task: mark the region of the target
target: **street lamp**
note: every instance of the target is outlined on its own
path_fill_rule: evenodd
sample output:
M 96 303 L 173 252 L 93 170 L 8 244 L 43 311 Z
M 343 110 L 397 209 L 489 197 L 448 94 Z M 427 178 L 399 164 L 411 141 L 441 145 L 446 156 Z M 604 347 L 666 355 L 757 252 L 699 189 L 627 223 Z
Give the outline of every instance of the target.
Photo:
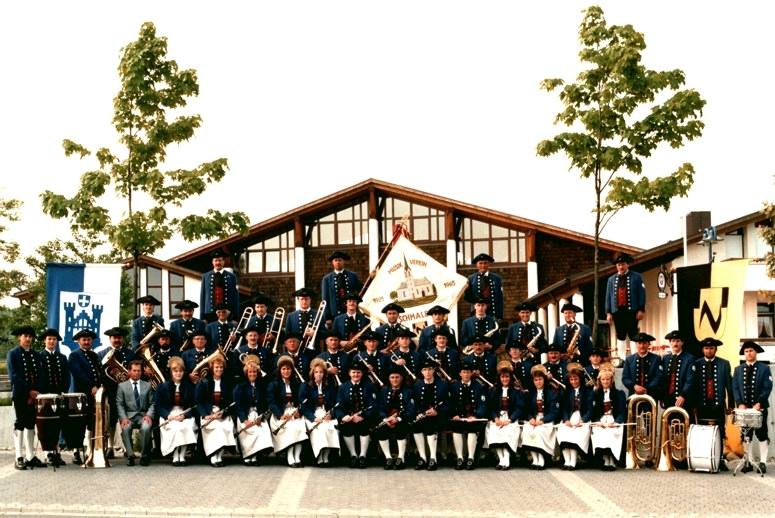
M 708 246 L 708 263 L 714 263 L 715 253 L 712 252 L 713 245 L 724 239 L 722 238 L 718 238 L 716 230 L 714 226 L 712 226 L 702 230 L 702 238 L 697 244 L 703 246 Z

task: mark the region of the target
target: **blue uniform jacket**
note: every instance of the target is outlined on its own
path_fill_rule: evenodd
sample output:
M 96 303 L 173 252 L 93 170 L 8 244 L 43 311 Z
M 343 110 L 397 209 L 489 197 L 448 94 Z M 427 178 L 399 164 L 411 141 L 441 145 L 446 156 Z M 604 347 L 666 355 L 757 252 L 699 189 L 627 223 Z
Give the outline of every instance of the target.
M 469 401 L 464 400 L 463 395 L 463 391 L 464 385 L 461 381 L 457 381 L 452 384 L 450 390 L 450 399 L 451 417 L 457 416 L 463 418 L 468 417 L 487 418 L 487 394 L 483 387 L 472 379 L 469 385 L 471 389 L 471 397 Z
M 301 408 L 301 412 L 308 421 L 314 421 L 315 417 L 315 411 L 318 406 L 318 386 L 313 382 L 309 382 L 302 385 L 300 391 L 300 398 L 304 403 Z M 332 411 L 331 416 L 333 419 L 334 415 L 333 410 L 337 402 L 338 392 L 338 387 L 333 384 L 327 384 L 322 387 L 323 402 L 323 406 L 326 411 Z
M 236 414 L 241 423 L 247 420 L 251 408 L 255 408 L 259 416 L 268 410 L 267 393 L 266 395 L 267 386 L 258 378 L 254 385 L 247 380 L 237 384 L 233 390 L 233 401 L 235 402 Z
M 625 275 L 628 294 L 628 300 L 627 309 L 633 311 L 645 311 L 646 299 L 646 293 L 644 281 L 640 273 L 628 269 Z M 618 274 L 615 274 L 608 278 L 605 299 L 605 312 L 613 314 L 619 309 L 617 298 L 616 281 Z
M 773 385 L 772 378 L 769 367 L 770 366 L 758 361 L 754 363 L 755 368 L 754 375 L 753 393 L 751 397 L 746 397 L 744 381 L 744 375 L 746 363 L 741 364 L 735 368 L 732 383 L 735 405 L 747 404 L 750 407 L 759 402 L 761 408 L 768 408 L 768 401 Z
M 332 324 L 332 329 L 335 331 L 347 341 L 348 341 L 351 336 L 359 332 L 371 322 L 364 314 L 359 311 L 355 313 L 356 324 L 355 328 L 348 330 L 347 323 L 348 315 L 344 314 L 341 314 L 335 317 Z
M 520 321 L 509 327 L 506 340 L 506 346 L 508 347 L 514 344 L 519 344 L 524 343 L 522 339 L 526 329 L 530 329 L 529 337 L 531 338 L 525 341 L 524 345 L 527 345 L 540 331 L 540 335 L 535 344 L 540 353 L 546 353 L 548 346 L 546 334 L 544 327 L 540 324 L 532 321 L 526 324 Z
M 337 419 L 341 422 L 344 417 L 354 413 L 353 402 L 351 396 L 353 385 L 352 381 L 347 381 L 338 387 L 336 415 Z M 363 405 L 360 409 L 364 418 L 370 418 L 378 415 L 378 404 L 375 386 L 366 380 L 364 372 L 364 377 L 361 382 L 362 388 Z
M 580 327 L 579 337 L 577 342 L 577 346 L 581 363 L 585 365 L 589 363 L 588 359 L 593 349 L 593 344 L 591 336 L 591 331 L 590 327 L 577 321 L 577 323 Z M 566 349 L 576 331 L 574 326 L 573 328 L 566 323 L 556 328 L 553 339 L 553 343 L 561 344 L 564 352 Z
M 296 310 L 287 315 L 286 319 L 285 328 L 285 333 L 294 333 L 302 335 L 305 330 L 301 325 L 301 310 Z M 308 309 L 308 325 L 311 325 L 314 321 L 317 314 L 317 309 Z M 317 332 L 320 333 L 320 328 Z
M 519 391 L 512 386 L 507 389 L 508 406 L 507 410 L 509 419 L 513 422 L 518 422 L 522 417 L 524 402 L 523 393 Z M 488 416 L 491 420 L 499 417 L 502 407 L 503 390 L 502 386 L 497 386 L 488 393 Z
M 206 416 L 212 413 L 212 407 L 215 405 L 214 400 L 214 393 L 215 381 L 210 379 L 200 381 L 196 386 L 195 393 L 195 398 L 198 412 L 200 416 Z M 226 408 L 233 402 L 233 385 L 226 379 L 222 377 L 221 382 L 220 402 L 218 406 L 221 410 Z
M 589 389 L 582 383 L 579 388 L 579 410 L 582 422 L 589 422 L 592 414 L 593 400 L 593 391 Z M 574 412 L 575 394 L 575 389 L 569 385 L 562 397 L 562 421 L 568 421 Z
M 650 352 L 644 357 L 647 363 L 646 368 L 645 379 L 647 394 L 657 401 L 659 400 L 659 392 L 661 381 L 663 374 L 663 368 L 659 356 Z M 636 353 L 627 357 L 624 362 L 622 376 L 622 382 L 629 392 L 630 396 L 634 394 L 634 385 L 639 384 L 637 365 L 637 358 L 640 356 Z
M 677 357 L 679 362 L 674 393 L 670 395 L 670 385 L 671 381 L 670 366 L 673 356 L 672 352 L 662 357 L 663 373 L 661 383 L 661 395 L 665 408 L 673 406 L 677 397 L 681 396 L 685 398 L 684 408 L 693 406 L 693 391 L 695 371 L 695 357 L 684 351 Z
M 544 387 L 542 404 L 543 408 L 543 423 L 557 423 L 562 416 L 558 395 Z M 528 421 L 536 417 L 537 413 L 537 390 L 531 390 L 525 401 L 524 412 L 525 420 Z
M 205 330 L 205 323 L 201 319 L 193 318 L 186 322 L 181 318 L 171 321 L 170 331 L 173 335 L 171 343 L 171 348 L 176 351 L 178 351 L 187 338 L 187 331 L 190 331 L 191 333 Z
M 612 415 L 616 423 L 620 424 L 624 423 L 627 415 L 627 397 L 624 391 L 612 387 L 610 390 L 611 408 Z M 592 421 L 599 422 L 604 413 L 604 391 L 601 389 L 593 392 L 592 398 L 593 402 Z
M 268 408 L 278 420 L 284 414 L 286 405 L 286 386 L 284 381 L 276 379 L 268 384 L 266 396 Z M 290 379 L 291 394 L 292 394 L 290 403 L 299 410 L 301 401 L 300 394 L 301 384 L 294 375 Z
M 714 399 L 711 401 L 706 400 L 707 389 L 707 385 L 709 374 L 709 362 L 703 357 L 694 361 L 695 370 L 694 381 L 694 398 L 697 407 L 704 408 L 710 407 L 717 409 L 733 408 L 734 404 L 734 399 L 732 391 L 732 382 L 731 367 L 730 362 L 722 358 L 715 357 L 713 361 L 715 368 L 715 374 L 712 381 Z
M 381 389 L 378 395 L 378 416 L 381 421 L 392 414 L 391 405 L 396 411 L 398 416 L 404 422 L 411 422 L 415 417 L 417 413 L 415 407 L 412 389 L 407 387 L 402 387 L 397 390 L 397 400 L 391 401 L 392 388 L 388 386 Z
M 131 342 L 132 348 L 136 349 L 147 333 L 144 333 L 143 324 L 144 320 L 149 317 L 141 316 L 133 320 L 130 340 Z M 152 315 L 150 318 L 152 322 L 155 322 L 164 328 L 164 318 L 158 315 Z
M 461 344 L 468 344 L 470 339 L 477 335 L 476 328 L 477 316 L 467 318 L 462 322 L 461 331 Z M 495 331 L 490 338 L 490 343 L 493 349 L 497 349 L 501 344 L 501 338 L 500 331 Z M 486 333 L 496 328 L 496 322 L 494 318 L 486 315 L 485 320 Z
M 222 270 L 225 285 L 224 294 L 224 301 L 229 307 L 231 318 L 238 318 L 240 314 L 239 309 L 240 306 L 238 288 L 238 282 L 235 274 L 226 270 Z M 213 299 L 214 291 L 214 275 L 215 271 L 212 270 L 203 274 L 200 291 L 200 316 L 204 316 L 215 312 Z
M 450 403 L 449 384 L 443 380 L 437 379 L 432 383 L 428 384 L 421 378 L 412 388 L 416 410 L 421 414 L 433 406 L 439 415 L 440 419 L 446 419 L 450 414 Z
M 68 366 L 73 379 L 74 392 L 83 393 L 90 397 L 92 389 L 101 385 L 103 375 L 100 361 L 96 353 L 91 350 L 87 352 L 80 349 L 74 349 L 68 358 Z M 88 359 L 91 358 L 91 363 Z
M 326 308 L 324 318 L 326 321 L 331 320 L 338 315 L 344 312 L 344 303 L 339 304 L 339 291 L 343 295 L 352 292 L 359 292 L 364 285 L 360 280 L 355 272 L 344 269 L 342 271 L 346 278 L 346 286 L 342 287 L 338 286 L 336 273 L 333 270 L 323 277 L 321 284 L 321 298 L 326 301 Z
M 490 303 L 488 307 L 488 312 L 490 312 L 499 320 L 503 319 L 504 302 L 503 298 L 502 277 L 489 271 L 486 276 L 490 286 Z M 477 296 L 482 295 L 486 285 L 482 282 L 482 278 L 478 271 L 468 277 L 469 294 Z
M 174 406 L 175 384 L 171 379 L 158 386 L 155 392 L 155 401 L 154 406 L 158 413 L 159 417 L 166 420 L 169 416 L 170 412 Z M 184 377 L 180 383 L 181 407 L 184 410 L 195 407 L 196 403 L 195 393 L 197 388 Z M 185 413 L 186 417 L 193 417 L 197 416 L 197 408 L 193 408 Z
M 26 372 L 23 357 L 23 349 L 20 345 L 12 349 L 8 352 L 6 361 L 8 373 L 11 382 L 13 399 L 20 399 L 29 397 L 30 391 L 35 390 L 38 382 L 41 376 L 41 361 L 38 352 L 29 348 L 29 352 L 33 365 L 31 373 Z
M 435 348 L 435 344 L 432 339 L 432 332 L 437 329 L 437 325 L 431 324 L 423 328 L 420 334 L 418 342 L 418 350 L 422 352 L 423 351 Z M 447 348 L 459 349 L 455 332 L 452 328 L 446 325 L 438 326 L 446 329 L 449 335 L 447 343 Z
M 42 393 L 67 393 L 69 390 L 71 377 L 69 371 L 67 357 L 58 351 L 56 351 L 52 354 L 45 350 L 38 353 L 41 361 L 41 371 L 37 383 L 38 387 L 37 390 Z

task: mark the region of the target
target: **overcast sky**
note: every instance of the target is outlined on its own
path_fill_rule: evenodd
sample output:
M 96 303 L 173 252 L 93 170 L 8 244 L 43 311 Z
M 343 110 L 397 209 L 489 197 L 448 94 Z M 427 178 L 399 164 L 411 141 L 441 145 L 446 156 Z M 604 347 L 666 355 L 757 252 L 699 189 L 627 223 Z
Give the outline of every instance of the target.
M 569 161 L 561 155 L 548 159 L 535 156 L 536 143 L 562 130 L 551 123 L 562 107 L 556 94 L 539 91 L 539 81 L 553 76 L 572 81 L 580 71 L 578 31 L 586 1 L 428 2 L 415 0 L 386 2 L 30 2 L 0 3 L 0 66 L 4 71 L 0 99 L 0 196 L 24 200 L 23 223 L 14 224 L 7 237 L 22 242 L 24 254 L 53 237 L 67 237 L 67 225 L 42 215 L 38 195 L 46 188 L 71 196 L 76 191 L 80 174 L 97 167 L 95 159 L 64 158 L 60 143 L 67 137 L 93 150 L 106 146 L 121 154 L 112 125 L 112 100 L 119 87 L 117 72 L 119 48 L 136 39 L 142 22 L 152 21 L 169 42 L 169 57 L 198 73 L 201 95 L 190 102 L 188 113 L 199 113 L 205 122 L 193 140 L 170 151 L 169 168 L 193 167 L 204 161 L 226 156 L 232 170 L 206 196 L 185 205 L 185 211 L 203 213 L 208 207 L 246 212 L 254 224 L 372 177 L 581 232 L 593 234 L 593 185 L 569 169 Z M 772 2 L 605 2 L 600 2 L 609 23 L 630 24 L 646 35 L 645 66 L 658 70 L 680 68 L 686 72 L 687 88 L 696 88 L 706 100 L 704 137 L 677 151 L 666 147 L 644 163 L 647 176 L 666 175 L 688 160 L 696 167 L 696 181 L 689 198 L 675 200 L 669 213 L 630 208 L 618 214 L 602 237 L 646 249 L 680 236 L 680 217 L 689 211 L 710 210 L 716 224 L 759 210 L 764 200 L 773 199 L 772 122 L 775 110 L 769 90 L 775 51 L 771 29 L 775 8 Z M 195 246 L 176 239 L 155 256 L 166 259 Z

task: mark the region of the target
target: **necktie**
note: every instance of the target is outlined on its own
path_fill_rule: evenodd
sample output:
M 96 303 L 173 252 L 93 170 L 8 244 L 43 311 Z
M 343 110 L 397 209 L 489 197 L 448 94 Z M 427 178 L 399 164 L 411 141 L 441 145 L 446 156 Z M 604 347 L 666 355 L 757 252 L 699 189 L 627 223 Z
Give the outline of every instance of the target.
M 137 410 L 140 410 L 141 406 L 139 393 L 137 385 L 137 382 L 133 382 L 133 387 L 134 397 L 136 405 Z
M 707 367 L 706 371 L 707 373 L 706 386 L 706 400 L 712 404 L 715 400 L 714 382 L 715 372 L 715 363 L 711 361 L 707 363 Z

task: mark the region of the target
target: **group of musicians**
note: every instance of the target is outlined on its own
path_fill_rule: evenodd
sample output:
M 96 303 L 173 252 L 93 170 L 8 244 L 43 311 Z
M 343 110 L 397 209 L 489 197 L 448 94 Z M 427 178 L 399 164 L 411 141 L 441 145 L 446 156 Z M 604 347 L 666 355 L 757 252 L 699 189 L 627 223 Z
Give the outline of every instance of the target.
M 306 287 L 294 292 L 298 309 L 284 318 L 284 312 L 269 313 L 274 302 L 262 294 L 254 298 L 252 308 L 235 325 L 233 279 L 222 267 L 222 254 L 213 254 L 214 271 L 203 280 L 202 297 L 211 309 L 210 323 L 192 316 L 198 304 L 187 299 L 176 305 L 182 316 L 167 328 L 153 310 L 160 302 L 149 295 L 138 299 L 143 314 L 132 323 L 131 347 L 123 342 L 130 333 L 118 327 L 105 332 L 111 344 L 98 354 L 91 350 L 95 332 L 85 329 L 73 336 L 79 347 L 67 357 L 58 351 L 59 334 L 50 328 L 40 335 L 46 349 L 39 352 L 30 347 L 37 334 L 29 325 L 15 329 L 20 343 L 7 356 L 15 414 L 15 468 L 64 464 L 56 446 L 46 445 L 45 462 L 33 455 L 37 400 L 47 394 L 65 394 L 71 386 L 91 415 L 80 438 L 62 429 L 75 464 L 81 464 L 80 446 L 93 444 L 95 395 L 102 386 L 111 409 L 103 433 L 108 436 L 106 458 L 114 458 L 112 439 L 117 424 L 130 444 L 132 429 L 141 429 L 141 465 L 149 465 L 151 442 L 177 466 L 185 466 L 187 451 L 221 468 L 225 449 L 237 449 L 246 465 L 258 465 L 268 452 L 286 456 L 289 467 L 300 467 L 303 444 L 309 441 L 317 466 L 328 466 L 332 449 L 353 468 L 365 468 L 371 439 L 377 441 L 386 469 L 404 469 L 408 438 L 411 434 L 419 459 L 414 469 L 437 470 L 440 454 L 452 455 L 457 470 L 474 470 L 483 447 L 497 455 L 497 470 L 508 470 L 514 453 L 540 471 L 559 452 L 566 470 L 576 469 L 578 459 L 594 460 L 606 471 L 615 470 L 623 455 L 628 397 L 616 385 L 613 366 L 607 362 L 608 351 L 594 348 L 588 326 L 575 322 L 579 307 L 568 303 L 561 309 L 565 322 L 548 342 L 543 326 L 529 319 L 536 308 L 526 301 L 515 306 L 520 319 L 509 328 L 503 345 L 496 320 L 500 288 L 499 276 L 487 271 L 492 258 L 483 253 L 474 260 L 479 272 L 470 277 L 472 316 L 462 321 L 460 343 L 443 318 L 450 310 L 437 305 L 427 312 L 434 320 L 417 334 L 399 322 L 403 307 L 393 302 L 383 308 L 386 323 L 372 330 L 369 319 L 358 310 L 360 280 L 342 267 L 348 256 L 340 251 L 329 258 L 335 270 L 323 280 L 323 303 L 317 311 L 310 305 L 315 293 Z M 650 395 L 665 408 L 676 406 L 686 409 L 695 423 L 713 422 L 723 430 L 726 414 L 733 408 L 759 410 L 765 422 L 772 382 L 768 367 L 755 359 L 761 347 L 746 341 L 740 352 L 747 360 L 732 373 L 729 362 L 715 356 L 719 341 L 703 340 L 703 358 L 696 359 L 684 351 L 681 332 L 668 333 L 672 353 L 660 357 L 649 350 L 655 338 L 644 333 L 629 335 L 637 350 L 623 361 L 622 382 L 630 395 Z M 766 469 L 767 426 L 754 430 L 762 451 L 760 469 Z M 631 283 L 615 282 L 614 289 L 631 290 Z M 127 463 L 134 466 L 132 447 L 126 447 Z M 445 435 L 451 435 L 450 452 L 439 452 L 446 445 Z M 542 352 L 549 360 L 540 364 Z

